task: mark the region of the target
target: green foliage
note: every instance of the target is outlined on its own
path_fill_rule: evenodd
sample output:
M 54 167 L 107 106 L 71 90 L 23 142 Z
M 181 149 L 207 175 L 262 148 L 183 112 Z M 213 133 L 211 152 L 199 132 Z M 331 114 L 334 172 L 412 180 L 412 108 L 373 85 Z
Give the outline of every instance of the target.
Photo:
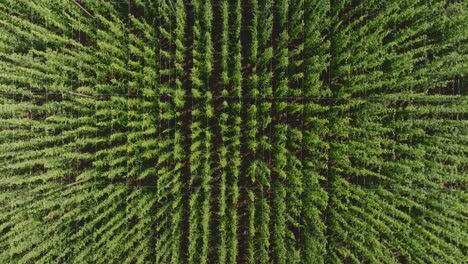
M 463 263 L 468 262 L 467 175 L 468 167 L 468 91 L 466 87 L 468 30 L 468 7 L 466 1 L 393 1 L 219 0 L 101 1 L 3 0 L 0 5 L 0 263 Z

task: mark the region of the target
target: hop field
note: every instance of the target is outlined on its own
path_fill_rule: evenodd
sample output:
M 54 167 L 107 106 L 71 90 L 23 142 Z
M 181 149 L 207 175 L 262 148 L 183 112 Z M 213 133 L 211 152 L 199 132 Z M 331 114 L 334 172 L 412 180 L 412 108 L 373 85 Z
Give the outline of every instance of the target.
M 413 0 L 157 0 L 1 0 L 0 5 L 0 263 L 197 263 L 468 263 L 468 87 L 465 80 L 468 72 L 468 5 L 467 1 Z

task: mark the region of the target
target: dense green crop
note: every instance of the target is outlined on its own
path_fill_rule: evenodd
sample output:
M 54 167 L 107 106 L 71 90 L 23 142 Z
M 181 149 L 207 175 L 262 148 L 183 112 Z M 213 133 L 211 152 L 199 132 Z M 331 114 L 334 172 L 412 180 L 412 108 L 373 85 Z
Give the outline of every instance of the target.
M 468 70 L 468 5 L 466 1 L 415 0 L 154 0 L 2 0 L 0 6 L 0 263 L 417 263 L 468 263 L 468 88 L 465 81 Z

